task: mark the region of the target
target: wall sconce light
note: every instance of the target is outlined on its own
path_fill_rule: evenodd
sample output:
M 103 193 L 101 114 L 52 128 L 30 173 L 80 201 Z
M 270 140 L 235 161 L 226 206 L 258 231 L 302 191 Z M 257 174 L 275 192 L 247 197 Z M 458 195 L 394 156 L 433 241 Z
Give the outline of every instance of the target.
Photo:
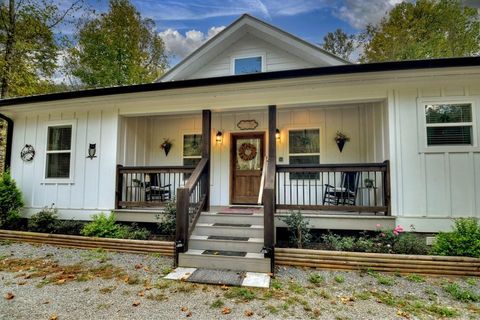
M 96 144 L 91 144 L 90 142 L 88 150 L 88 154 L 87 158 L 91 159 L 96 158 Z
M 275 134 L 275 137 L 277 141 L 279 141 L 281 136 L 280 131 L 277 127 Z
M 216 138 L 216 142 L 218 143 L 222 143 L 223 135 L 221 131 L 217 131 Z

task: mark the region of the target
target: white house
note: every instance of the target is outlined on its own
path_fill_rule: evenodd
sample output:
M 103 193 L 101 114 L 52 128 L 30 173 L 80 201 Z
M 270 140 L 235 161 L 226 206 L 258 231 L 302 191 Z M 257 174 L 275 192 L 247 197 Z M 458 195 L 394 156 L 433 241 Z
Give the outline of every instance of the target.
M 170 70 L 156 83 L 78 91 L 0 100 L 0 114 L 10 120 L 9 131 L 14 135 L 8 147 L 11 172 L 24 194 L 26 216 L 54 203 L 63 218 L 88 219 L 94 213 L 116 211 L 120 220 L 152 222 L 166 200 L 177 198 L 177 239 L 180 252 L 189 250 L 180 257 L 180 265 L 202 265 L 191 257 L 209 249 L 222 250 L 222 246 L 248 252 L 248 257 L 266 263 L 260 250 L 271 256 L 274 240 L 274 227 L 283 225 L 277 218 L 291 209 L 302 210 L 315 228 L 373 230 L 378 222 L 384 226 L 413 225 L 418 232 L 449 230 L 455 217 L 480 217 L 480 57 L 425 60 L 366 64 L 351 64 L 311 44 L 248 15 L 244 15 Z M 168 152 L 160 147 L 166 139 L 171 143 Z M 349 137 L 344 143 L 334 140 L 339 134 Z M 241 225 L 250 226 L 247 234 Z

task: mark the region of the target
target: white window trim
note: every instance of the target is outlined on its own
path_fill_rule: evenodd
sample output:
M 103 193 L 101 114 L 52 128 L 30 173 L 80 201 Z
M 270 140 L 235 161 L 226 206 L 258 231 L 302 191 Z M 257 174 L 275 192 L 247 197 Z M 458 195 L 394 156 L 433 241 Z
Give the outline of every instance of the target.
M 479 120 L 477 118 L 477 102 L 475 99 L 467 97 L 437 97 L 439 98 L 417 99 L 418 136 L 419 138 L 418 142 L 419 153 L 458 152 L 467 152 L 480 150 L 478 143 L 479 137 L 478 138 L 477 124 Z M 425 113 L 425 106 L 430 104 L 471 104 L 472 110 L 472 122 L 447 123 L 427 124 Z M 472 145 L 449 145 L 429 146 L 428 144 L 426 130 L 427 132 L 427 127 L 447 127 L 449 126 L 472 126 Z
M 74 184 L 75 160 L 76 131 L 76 120 L 60 120 L 58 121 L 52 121 L 46 122 L 45 131 L 45 146 L 44 151 L 45 157 L 43 165 L 43 178 L 42 182 L 48 184 Z M 47 168 L 47 154 L 52 153 L 64 153 L 68 151 L 70 152 L 70 169 L 69 178 L 46 178 Z M 48 129 L 51 127 L 65 126 L 69 124 L 72 128 L 71 143 L 70 150 L 66 150 L 58 151 L 59 150 L 51 151 L 47 151 L 48 145 Z
M 264 52 L 256 54 L 241 55 L 233 56 L 231 59 L 231 75 L 235 75 L 235 61 L 239 59 L 252 58 L 261 57 L 261 72 L 265 72 L 266 70 L 266 53 Z
M 318 155 L 319 159 L 319 164 L 321 164 L 322 144 L 323 146 L 322 139 L 323 135 L 322 128 L 317 126 L 315 127 L 302 127 L 304 128 L 297 127 L 290 127 L 286 128 L 287 132 L 286 136 L 286 144 L 285 149 L 287 157 L 286 162 L 290 165 L 290 156 L 309 156 Z M 289 147 L 290 131 L 302 131 L 305 130 L 319 130 L 319 153 L 290 153 Z M 304 180 L 300 179 L 290 179 L 290 174 L 289 174 L 286 182 L 290 185 L 300 184 Z M 311 181 L 315 180 L 320 181 L 319 179 L 305 179 L 306 181 L 310 180 Z

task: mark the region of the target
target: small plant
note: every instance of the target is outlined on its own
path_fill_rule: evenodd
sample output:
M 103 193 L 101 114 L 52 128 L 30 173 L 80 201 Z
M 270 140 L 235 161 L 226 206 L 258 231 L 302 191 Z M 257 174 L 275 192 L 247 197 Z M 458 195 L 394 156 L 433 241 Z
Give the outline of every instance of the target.
M 282 283 L 278 280 L 276 279 L 272 279 L 271 283 L 271 287 L 274 289 L 278 290 L 282 288 L 283 287 Z
M 464 302 L 479 302 L 480 300 L 480 295 L 479 295 L 474 292 L 467 289 L 463 289 L 456 283 L 450 283 L 443 286 L 444 290 L 448 293 L 455 299 Z
M 443 306 L 435 304 L 433 304 L 429 306 L 425 309 L 429 312 L 438 315 L 442 317 L 452 317 L 457 316 L 459 315 L 458 311 L 452 308 L 447 306 Z
M 243 300 L 248 301 L 252 300 L 257 297 L 256 296 L 254 291 L 248 288 L 242 287 L 232 287 L 225 293 L 225 297 L 228 298 L 239 298 Z
M 108 217 L 103 213 L 96 215 L 92 216 L 93 220 L 84 226 L 81 232 L 82 235 L 89 236 L 105 238 L 137 239 L 144 240 L 148 239 L 150 233 L 147 229 L 138 227 L 135 223 L 130 226 L 117 224 L 116 221 L 115 215 L 112 211 Z
M 440 255 L 459 256 L 480 257 L 480 224 L 476 218 L 460 218 L 455 220 L 454 227 L 452 232 L 439 233 L 436 237 L 436 241 L 433 249 L 436 254 Z
M 45 207 L 39 212 L 31 216 L 31 217 L 28 221 L 28 229 L 29 231 L 46 233 L 50 233 L 54 231 L 56 226 L 58 216 L 56 207 L 55 209 L 52 203 L 52 207 Z
M 0 227 L 8 227 L 17 222 L 20 217 L 20 210 L 24 204 L 21 192 L 16 185 L 15 181 L 11 177 L 9 170 L 0 175 Z
M 418 283 L 425 282 L 425 278 L 423 276 L 416 274 L 410 274 L 406 276 L 406 278 L 408 281 Z
M 325 280 L 323 276 L 316 273 L 311 273 L 309 277 L 309 282 L 313 284 L 319 284 L 323 282 Z
M 303 216 L 299 211 L 295 212 L 291 211 L 289 215 L 280 219 L 287 224 L 288 231 L 290 232 L 290 239 L 298 248 L 302 248 L 306 245 L 310 243 L 311 239 L 310 229 L 308 226 L 309 222 L 305 220 Z
M 74 235 L 80 235 L 81 231 L 83 228 L 85 224 L 84 222 L 71 219 L 73 220 L 57 220 L 54 227 L 54 231 L 53 232 L 57 234 Z
M 475 278 L 469 278 L 465 280 L 466 283 L 471 286 L 476 286 L 477 282 Z
M 378 275 L 377 280 L 379 284 L 389 286 L 393 286 L 395 283 L 394 279 L 390 277 L 386 276 Z
M 176 229 L 176 202 L 174 197 L 173 199 L 167 202 L 165 206 L 163 214 L 157 214 L 156 217 L 157 220 L 161 220 L 157 224 L 159 233 L 163 235 L 174 236 Z
M 305 291 L 305 290 L 299 283 L 292 281 L 294 282 L 290 282 L 287 288 L 295 293 L 299 294 L 303 294 Z
M 214 301 L 210 306 L 210 308 L 222 308 L 220 307 L 224 306 L 224 302 L 220 299 L 218 299 Z
M 334 277 L 334 281 L 338 283 L 344 283 L 345 281 L 345 277 L 342 275 L 337 275 Z
M 425 255 L 430 253 L 430 249 L 427 245 L 424 237 L 414 234 L 410 232 L 405 232 L 398 236 L 396 240 L 393 245 L 393 252 L 399 254 L 412 254 Z

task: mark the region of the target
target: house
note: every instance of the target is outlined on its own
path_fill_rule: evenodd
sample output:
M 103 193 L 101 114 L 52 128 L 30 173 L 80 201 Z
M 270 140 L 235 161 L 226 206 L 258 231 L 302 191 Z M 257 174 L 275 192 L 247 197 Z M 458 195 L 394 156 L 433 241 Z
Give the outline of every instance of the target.
M 89 219 L 92 214 L 114 210 L 122 221 L 154 221 L 165 201 L 177 200 L 177 248 L 179 266 L 223 266 L 228 268 L 255 271 L 269 270 L 273 261 L 275 227 L 284 225 L 279 218 L 290 210 L 301 210 L 315 228 L 330 229 L 374 230 L 377 223 L 387 227 L 413 225 L 418 232 L 436 232 L 450 229 L 455 217 L 480 217 L 480 57 L 360 64 L 351 64 L 311 44 L 248 15 L 244 15 L 198 49 L 154 83 L 7 99 L 0 101 L 0 114 L 9 121 L 8 131 L 13 137 L 7 146 L 7 162 L 25 197 L 25 215 L 30 215 L 54 203 L 63 218 Z M 207 250 L 216 250 L 226 254 L 215 255 Z

